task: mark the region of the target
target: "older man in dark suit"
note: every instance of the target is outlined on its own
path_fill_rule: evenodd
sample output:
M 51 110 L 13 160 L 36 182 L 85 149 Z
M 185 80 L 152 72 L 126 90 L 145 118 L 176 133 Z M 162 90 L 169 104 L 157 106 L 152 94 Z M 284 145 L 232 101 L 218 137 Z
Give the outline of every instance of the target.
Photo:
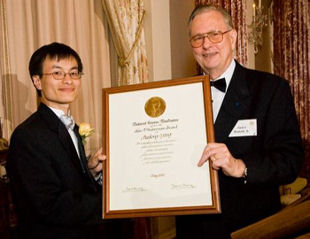
M 298 174 L 303 160 L 303 152 L 298 123 L 289 86 L 286 81 L 274 75 L 245 68 L 235 61 L 233 57 L 237 37 L 237 33 L 233 27 L 230 15 L 222 8 L 209 5 L 197 7 L 192 13 L 189 20 L 189 28 L 190 40 L 194 56 L 204 72 L 210 76 L 213 102 L 213 112 L 216 143 L 208 143 L 197 166 L 201 166 L 210 159 L 213 169 L 218 170 L 219 178 L 222 213 L 217 215 L 206 215 L 184 216 L 177 217 L 177 238 L 230 238 L 230 233 L 240 228 L 273 214 L 280 209 L 279 185 L 292 182 Z
M 100 186 L 96 181 L 102 169 L 102 163 L 105 158 L 100 148 L 87 162 L 81 139 L 78 133 L 78 127 L 72 120 L 69 107 L 76 97 L 81 84 L 82 66 L 81 59 L 75 51 L 66 45 L 58 43 L 53 43 L 39 48 L 31 57 L 29 65 L 30 76 L 41 100 L 38 110 L 15 129 L 11 138 L 7 163 L 7 169 L 18 214 L 20 231 L 23 238 L 67 238 L 91 238 L 94 233 L 94 226 L 101 221 L 101 197 Z

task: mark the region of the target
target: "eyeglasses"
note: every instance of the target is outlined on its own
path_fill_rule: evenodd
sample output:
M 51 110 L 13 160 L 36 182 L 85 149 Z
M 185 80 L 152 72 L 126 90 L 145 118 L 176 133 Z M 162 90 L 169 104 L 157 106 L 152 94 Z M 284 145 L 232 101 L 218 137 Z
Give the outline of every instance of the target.
M 218 31 L 214 32 L 210 32 L 202 34 L 199 34 L 191 38 L 190 41 L 192 47 L 195 48 L 201 47 L 204 44 L 206 36 L 210 42 L 214 43 L 218 43 L 222 42 L 223 38 L 223 35 L 227 33 L 233 29 L 231 29 L 224 32 Z
M 71 79 L 80 79 L 83 74 L 82 72 L 74 71 L 69 72 L 59 71 L 55 71 L 51 73 L 45 73 L 41 75 L 51 75 L 55 78 L 54 79 L 58 80 L 62 80 L 66 77 L 67 73 L 69 75 Z

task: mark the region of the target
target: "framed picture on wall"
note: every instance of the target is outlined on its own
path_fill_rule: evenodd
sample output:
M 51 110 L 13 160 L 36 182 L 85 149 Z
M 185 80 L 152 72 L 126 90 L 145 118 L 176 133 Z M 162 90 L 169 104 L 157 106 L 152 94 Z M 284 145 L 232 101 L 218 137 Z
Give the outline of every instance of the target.
M 196 166 L 207 142 L 214 142 L 214 136 L 210 90 L 210 82 L 207 76 L 199 76 L 197 77 L 185 78 L 103 89 L 103 149 L 107 157 L 103 171 L 104 176 L 103 185 L 103 218 L 116 218 L 195 214 L 221 213 L 217 172 L 212 169 L 209 162 L 200 167 Z

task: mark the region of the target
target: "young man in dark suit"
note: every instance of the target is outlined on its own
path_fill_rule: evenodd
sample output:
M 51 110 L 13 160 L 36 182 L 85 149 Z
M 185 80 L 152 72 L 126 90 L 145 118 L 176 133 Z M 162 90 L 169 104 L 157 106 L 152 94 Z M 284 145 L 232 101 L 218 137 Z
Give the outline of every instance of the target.
M 15 129 L 11 138 L 7 162 L 7 169 L 18 214 L 20 233 L 23 238 L 54 238 L 92 238 L 95 233 L 95 227 L 101 220 L 101 187 L 96 180 L 100 175 L 102 168 L 102 163 L 105 158 L 100 148 L 87 162 L 81 139 L 78 133 L 78 127 L 70 117 L 70 104 L 75 100 L 80 87 L 83 68 L 81 60 L 78 54 L 68 46 L 58 43 L 53 43 L 44 46 L 35 51 L 30 60 L 29 67 L 30 75 L 41 101 L 37 111 Z
M 231 232 L 257 221 L 278 211 L 280 207 L 279 185 L 292 182 L 297 176 L 301 167 L 303 156 L 302 143 L 293 101 L 288 83 L 283 79 L 268 73 L 247 69 L 234 60 L 234 53 L 237 36 L 237 31 L 233 28 L 230 15 L 222 8 L 209 5 L 195 8 L 189 19 L 189 28 L 190 40 L 194 56 L 204 72 L 210 76 L 213 102 L 213 112 L 216 143 L 208 143 L 198 164 L 200 167 L 210 159 L 213 170 L 218 170 L 219 178 L 222 213 L 217 215 L 204 215 L 182 216 L 176 218 L 177 232 L 177 238 L 230 238 Z

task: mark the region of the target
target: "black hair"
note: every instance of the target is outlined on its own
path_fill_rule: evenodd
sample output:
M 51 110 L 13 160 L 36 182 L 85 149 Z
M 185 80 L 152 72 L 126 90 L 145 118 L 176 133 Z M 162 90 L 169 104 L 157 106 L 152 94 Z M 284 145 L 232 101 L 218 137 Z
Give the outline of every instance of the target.
M 62 59 L 66 59 L 72 57 L 77 61 L 79 74 L 80 72 L 81 74 L 83 70 L 83 66 L 80 58 L 77 52 L 70 47 L 66 45 L 61 43 L 53 42 L 53 43 L 46 45 L 43 46 L 36 50 L 31 57 L 29 63 L 29 73 L 32 80 L 33 81 L 32 77 L 36 75 L 38 75 L 41 79 L 43 72 L 42 73 L 43 63 L 47 57 L 51 59 L 61 60 Z M 41 98 L 41 91 L 37 89 L 37 93 Z

